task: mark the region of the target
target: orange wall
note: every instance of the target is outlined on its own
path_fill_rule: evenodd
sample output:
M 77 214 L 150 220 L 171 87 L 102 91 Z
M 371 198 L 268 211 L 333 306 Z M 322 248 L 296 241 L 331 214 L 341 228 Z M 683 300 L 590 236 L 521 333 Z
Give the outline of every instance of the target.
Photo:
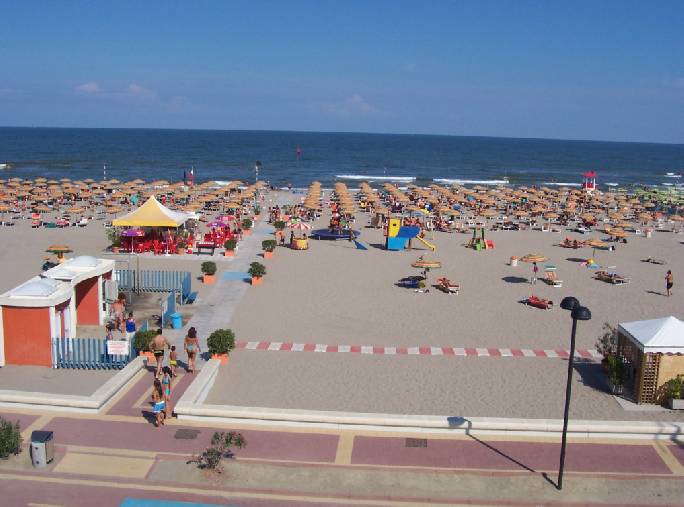
M 99 319 L 98 282 L 98 277 L 93 277 L 85 280 L 76 285 L 75 289 L 76 297 L 76 303 L 77 321 L 79 325 L 99 325 Z
M 7 364 L 52 366 L 49 312 L 47 307 L 39 308 L 9 307 L 2 307 L 3 316 L 5 359 Z

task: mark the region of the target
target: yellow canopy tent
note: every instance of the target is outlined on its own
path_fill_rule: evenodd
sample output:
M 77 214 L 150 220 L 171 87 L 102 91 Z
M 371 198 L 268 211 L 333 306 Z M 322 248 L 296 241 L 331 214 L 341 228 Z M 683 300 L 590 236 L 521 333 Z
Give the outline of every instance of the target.
M 148 200 L 137 209 L 112 221 L 113 226 L 136 227 L 178 227 L 191 217 L 190 214 L 171 210 L 158 202 L 154 196 L 150 196 Z

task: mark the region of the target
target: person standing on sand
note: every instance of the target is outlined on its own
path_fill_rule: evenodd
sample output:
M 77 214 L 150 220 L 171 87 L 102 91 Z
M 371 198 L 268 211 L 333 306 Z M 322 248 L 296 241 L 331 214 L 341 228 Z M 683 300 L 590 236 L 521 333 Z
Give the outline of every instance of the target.
M 666 282 L 666 297 L 670 297 L 672 293 L 671 290 L 673 286 L 673 276 L 671 270 L 668 270 L 665 278 Z
M 150 350 L 153 352 L 156 360 L 156 371 L 155 376 L 159 376 L 161 372 L 164 358 L 165 350 L 167 347 L 171 347 L 168 341 L 162 334 L 162 329 L 158 328 L 156 336 L 152 340 L 149 345 Z

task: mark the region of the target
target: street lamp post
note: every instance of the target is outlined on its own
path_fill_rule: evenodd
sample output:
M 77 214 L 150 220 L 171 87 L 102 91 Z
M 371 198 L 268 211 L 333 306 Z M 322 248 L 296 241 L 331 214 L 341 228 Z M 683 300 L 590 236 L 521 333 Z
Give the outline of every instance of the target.
M 572 378 L 574 362 L 576 331 L 578 320 L 591 320 L 591 313 L 589 309 L 581 305 L 577 299 L 573 297 L 567 297 L 562 300 L 560 305 L 563 309 L 571 311 L 572 322 L 572 326 L 570 350 L 568 364 L 568 368 L 566 390 L 564 415 L 559 470 L 557 484 L 557 489 L 561 491 L 564 469 L 568 422 L 572 383 Z

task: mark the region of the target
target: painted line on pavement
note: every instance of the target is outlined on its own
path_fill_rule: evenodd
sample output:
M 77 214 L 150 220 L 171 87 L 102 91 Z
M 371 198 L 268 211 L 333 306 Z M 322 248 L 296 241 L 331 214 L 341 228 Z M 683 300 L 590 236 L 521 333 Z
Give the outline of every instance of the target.
M 351 432 L 342 432 L 339 437 L 337 449 L 334 463 L 337 465 L 351 465 L 351 461 L 354 442 L 355 434 Z
M 523 357 L 538 358 L 556 358 L 568 359 L 570 350 L 564 349 L 520 349 L 489 347 L 471 347 L 417 346 L 399 347 L 395 346 L 351 345 L 334 345 L 305 343 L 291 343 L 260 341 L 237 341 L 236 350 L 251 350 L 275 352 L 307 352 L 330 353 L 347 353 L 367 355 L 386 355 L 390 356 L 403 355 L 445 356 L 486 357 L 506 357 L 519 358 Z M 594 349 L 577 349 L 574 357 L 582 359 L 597 359 L 603 357 Z
M 684 476 L 684 466 L 679 461 L 672 453 L 670 449 L 670 446 L 661 441 L 657 441 L 653 443 L 653 447 L 661 459 L 671 471 L 673 475 Z
M 28 426 L 22 431 L 21 430 L 21 435 L 24 441 L 28 441 L 31 437 L 31 433 L 35 430 L 39 430 L 45 427 L 55 416 L 54 414 L 41 416 Z

